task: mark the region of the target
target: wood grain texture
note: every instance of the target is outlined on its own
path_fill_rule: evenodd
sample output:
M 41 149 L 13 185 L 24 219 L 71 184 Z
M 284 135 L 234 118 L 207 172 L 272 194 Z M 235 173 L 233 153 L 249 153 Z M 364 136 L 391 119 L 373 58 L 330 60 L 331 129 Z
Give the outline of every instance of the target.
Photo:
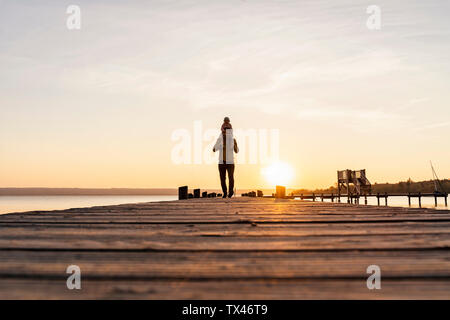
M 16 213 L 0 216 L 0 299 L 267 299 L 450 299 L 450 211 L 355 205 L 336 203 L 262 198 L 235 198 L 231 199 L 195 199 L 178 201 L 131 204 L 39 212 Z M 73 264 L 80 266 L 82 273 L 82 291 L 68 290 L 66 286 L 66 267 Z M 382 290 L 369 290 L 366 285 L 367 267 L 372 264 L 379 265 L 382 272 Z

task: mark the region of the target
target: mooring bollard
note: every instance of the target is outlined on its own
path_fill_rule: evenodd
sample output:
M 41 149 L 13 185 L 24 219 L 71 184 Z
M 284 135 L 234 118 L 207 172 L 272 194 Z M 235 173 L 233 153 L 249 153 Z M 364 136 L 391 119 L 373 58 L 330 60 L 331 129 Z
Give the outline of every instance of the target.
M 194 191 L 194 198 L 200 198 L 200 189 L 194 189 L 193 193 Z
M 188 186 L 182 186 L 178 188 L 178 198 L 179 200 L 183 200 L 188 199 Z
M 276 186 L 276 198 L 284 198 L 285 196 L 286 188 L 283 186 Z

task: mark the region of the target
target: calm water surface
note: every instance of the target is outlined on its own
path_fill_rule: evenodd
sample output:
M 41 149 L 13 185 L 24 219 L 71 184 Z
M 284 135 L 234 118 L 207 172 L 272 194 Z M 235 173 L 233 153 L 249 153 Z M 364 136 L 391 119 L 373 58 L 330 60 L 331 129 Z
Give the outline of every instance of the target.
M 98 206 L 105 205 L 110 205 L 145 202 L 167 201 L 179 199 L 176 195 L 156 195 L 142 196 L 138 195 L 134 196 L 83 196 L 75 195 L 73 196 L 0 196 L 0 214 L 3 214 L 13 212 L 18 212 L 40 210 L 53 210 L 73 208 Z
M 111 205 L 131 203 L 164 201 L 177 200 L 177 195 L 159 195 L 141 196 L 137 195 L 135 196 L 0 196 L 0 214 L 39 210 L 53 210 L 73 208 L 98 206 L 105 205 Z M 388 206 L 408 207 L 408 201 L 407 197 L 388 197 Z M 422 200 L 422 207 L 427 208 L 435 208 L 434 203 L 434 198 L 425 196 Z M 443 198 L 438 198 L 438 205 L 435 209 L 450 209 L 444 206 L 444 202 Z M 377 205 L 377 198 L 368 197 L 368 205 Z M 411 207 L 418 207 L 418 202 L 417 198 L 413 198 Z M 380 204 L 384 206 L 384 199 L 380 199 Z M 342 196 L 341 201 L 346 203 L 346 198 Z M 360 198 L 360 204 L 364 204 L 364 199 Z M 331 200 L 326 199 L 327 202 Z

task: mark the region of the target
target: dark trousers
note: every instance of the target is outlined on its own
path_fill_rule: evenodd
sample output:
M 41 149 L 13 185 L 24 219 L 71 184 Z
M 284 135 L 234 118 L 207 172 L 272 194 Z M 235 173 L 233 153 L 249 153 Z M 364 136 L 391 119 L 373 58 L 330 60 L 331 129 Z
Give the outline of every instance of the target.
M 233 164 L 219 164 L 218 166 L 220 175 L 221 185 L 224 195 L 227 194 L 226 176 L 226 172 L 228 172 L 229 188 L 229 192 L 227 193 L 231 193 L 234 189 L 234 173 L 235 165 Z

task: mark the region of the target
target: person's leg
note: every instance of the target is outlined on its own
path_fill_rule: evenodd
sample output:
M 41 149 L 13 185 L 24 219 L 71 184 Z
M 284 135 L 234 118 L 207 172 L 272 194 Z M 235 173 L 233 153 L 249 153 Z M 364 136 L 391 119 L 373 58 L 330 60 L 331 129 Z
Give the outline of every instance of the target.
M 223 197 L 226 197 L 227 195 L 226 175 L 226 164 L 220 164 L 218 165 L 220 177 L 222 190 L 223 192 Z
M 228 197 L 232 197 L 234 193 L 234 173 L 235 165 L 233 164 L 228 164 L 227 167 L 229 183 L 229 188 Z

